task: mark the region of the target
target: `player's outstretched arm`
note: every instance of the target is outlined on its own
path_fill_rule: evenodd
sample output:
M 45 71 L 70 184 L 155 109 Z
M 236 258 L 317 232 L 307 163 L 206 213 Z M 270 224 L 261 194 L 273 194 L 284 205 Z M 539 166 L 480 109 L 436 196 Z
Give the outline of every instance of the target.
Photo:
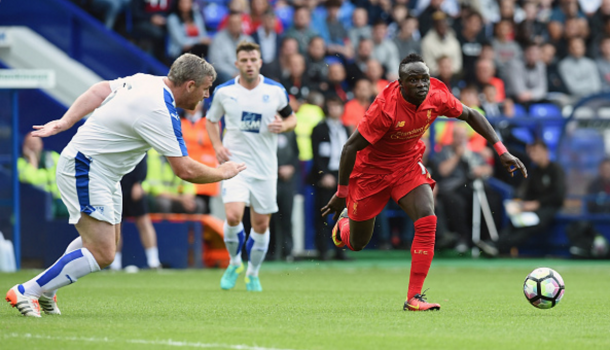
M 508 172 L 510 172 L 513 177 L 516 171 L 520 171 L 524 177 L 527 177 L 527 170 L 521 161 L 517 158 L 510 154 L 502 144 L 499 139 L 493 128 L 486 118 L 477 111 L 464 105 L 463 106 L 463 112 L 458 118 L 467 122 L 475 131 L 481 135 L 491 144 L 492 144 L 500 156 L 502 164 Z
M 43 125 L 34 125 L 33 128 L 36 129 L 32 134 L 32 136 L 41 137 L 48 137 L 69 129 L 77 122 L 100 106 L 105 99 L 110 95 L 111 91 L 110 85 L 108 81 L 102 81 L 91 86 L 87 91 L 80 95 L 64 115 L 61 119 L 51 121 Z
M 350 176 L 353 170 L 356 160 L 357 152 L 365 148 L 371 144 L 356 130 L 347 141 L 343 148 L 340 161 L 338 191 L 331 199 L 326 206 L 321 209 L 323 217 L 334 212 L 333 220 L 337 220 L 338 216 L 345 207 L 345 199 L 347 196 L 347 188 Z
M 215 168 L 209 167 L 194 160 L 187 156 L 181 157 L 166 157 L 176 175 L 180 178 L 186 181 L 199 184 L 217 182 L 223 180 L 229 179 L 235 176 L 240 172 L 246 169 L 246 165 L 244 163 L 226 162 Z

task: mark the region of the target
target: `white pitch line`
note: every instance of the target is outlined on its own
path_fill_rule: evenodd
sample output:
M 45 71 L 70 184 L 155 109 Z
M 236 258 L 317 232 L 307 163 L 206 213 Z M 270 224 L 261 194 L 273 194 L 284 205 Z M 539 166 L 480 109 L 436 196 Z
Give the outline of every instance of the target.
M 294 350 L 292 349 L 283 349 L 243 345 L 236 345 L 212 343 L 190 342 L 171 340 L 154 340 L 132 339 L 111 339 L 106 337 L 102 338 L 88 337 L 59 337 L 33 334 L 27 333 L 23 334 L 15 333 L 3 334 L 4 339 L 11 338 L 42 339 L 48 340 L 71 341 L 101 343 L 126 343 L 152 345 L 160 345 L 180 347 L 201 348 L 219 348 L 237 350 Z

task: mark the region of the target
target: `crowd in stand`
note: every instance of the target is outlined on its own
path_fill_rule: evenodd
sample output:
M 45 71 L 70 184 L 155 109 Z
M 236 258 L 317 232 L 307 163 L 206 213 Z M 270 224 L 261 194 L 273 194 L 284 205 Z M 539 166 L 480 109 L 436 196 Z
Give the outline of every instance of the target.
M 235 48 L 240 41 L 253 41 L 260 44 L 263 62 L 262 74 L 281 83 L 286 89 L 298 118 L 297 130 L 279 145 L 296 148 L 284 152 L 290 157 L 280 162 L 287 166 L 279 178 L 290 185 L 278 191 L 278 196 L 297 191 L 303 184 L 313 186 L 317 194 L 316 207 L 323 203 L 336 186 L 337 154 L 378 92 L 396 78 L 400 59 L 414 52 L 422 55 L 432 75 L 442 81 L 464 104 L 477 109 L 489 117 L 523 117 L 531 106 L 542 103 L 551 103 L 561 108 L 585 96 L 610 90 L 610 0 L 265 0 L 95 0 L 87 1 L 73 0 L 99 18 L 107 27 L 123 34 L 161 61 L 168 63 L 185 51 L 206 56 L 218 72 L 217 84 L 237 76 Z M 443 122 L 435 124 L 437 152 L 426 163 L 438 183 L 435 193 L 440 217 L 446 217 L 438 229 L 455 234 L 437 235 L 444 245 L 465 253 L 470 244 L 470 224 L 474 179 L 493 176 L 495 160 L 484 139 L 461 125 Z M 408 232 L 389 224 L 392 210 L 390 205 L 378 220 L 380 246 L 399 246 L 407 241 Z M 330 223 L 317 220 L 316 225 L 320 238 L 316 244 L 322 256 L 326 258 Z M 501 197 L 485 186 L 490 206 L 495 214 L 501 213 Z M 564 185 L 560 167 L 552 165 L 554 182 L 548 186 L 548 192 Z M 530 149 L 522 148 L 522 160 L 529 153 L 547 149 L 546 145 L 537 143 Z M 518 180 L 502 178 L 514 186 L 532 187 L 531 183 L 520 184 Z M 297 155 L 304 169 L 294 169 Z M 551 205 L 554 209 L 564 198 L 555 198 Z M 324 133 L 328 142 L 320 142 L 319 133 Z M 279 231 L 290 230 L 285 222 Z M 510 140 L 510 131 L 502 137 Z M 501 226 L 501 218 L 496 217 L 496 223 Z

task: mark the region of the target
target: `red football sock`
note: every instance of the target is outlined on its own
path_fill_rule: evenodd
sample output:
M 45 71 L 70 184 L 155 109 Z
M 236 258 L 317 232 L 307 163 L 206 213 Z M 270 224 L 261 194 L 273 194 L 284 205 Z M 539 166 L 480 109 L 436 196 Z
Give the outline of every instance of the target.
M 426 277 L 428 273 L 434 254 L 434 250 L 435 236 L 437 220 L 436 216 L 432 215 L 418 219 L 415 223 L 415 233 L 411 249 L 412 260 L 407 300 L 418 294 L 420 294 Z
M 354 251 L 350 243 L 350 231 L 349 218 L 342 218 L 339 223 L 341 241 L 345 243 L 347 248 L 348 248 L 353 251 Z

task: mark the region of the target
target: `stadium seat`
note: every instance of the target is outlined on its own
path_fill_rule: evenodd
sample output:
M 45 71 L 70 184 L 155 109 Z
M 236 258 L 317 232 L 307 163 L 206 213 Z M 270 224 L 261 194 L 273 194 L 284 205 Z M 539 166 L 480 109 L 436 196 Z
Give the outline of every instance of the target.
M 610 119 L 610 108 L 608 107 L 600 107 L 598 111 L 597 116 L 602 119 Z
M 574 111 L 574 118 L 577 119 L 586 119 L 595 118 L 595 112 L 592 108 L 584 106 L 579 108 Z
M 284 7 L 277 8 L 275 11 L 277 18 L 281 21 L 284 28 L 287 29 L 291 27 L 292 26 L 294 10 L 293 7 L 289 6 L 282 6 Z
M 205 20 L 206 26 L 211 30 L 215 31 L 222 20 L 229 12 L 228 8 L 223 5 L 219 5 L 215 3 L 211 3 L 204 7 L 203 13 Z
M 514 117 L 527 117 L 527 111 L 523 105 L 518 104 L 514 104 L 514 109 L 515 113 Z
M 205 4 L 211 4 L 213 3 L 219 5 L 226 6 L 228 4 L 228 0 L 205 0 Z
M 521 141 L 525 142 L 526 144 L 530 144 L 534 142 L 534 137 L 532 131 L 527 127 L 514 127 L 516 128 L 512 129 L 512 133 L 515 137 Z
M 562 117 L 561 109 L 557 106 L 549 103 L 543 104 L 534 104 L 530 106 L 530 116 L 538 118 L 545 118 L 543 117 L 552 118 L 558 118 Z

